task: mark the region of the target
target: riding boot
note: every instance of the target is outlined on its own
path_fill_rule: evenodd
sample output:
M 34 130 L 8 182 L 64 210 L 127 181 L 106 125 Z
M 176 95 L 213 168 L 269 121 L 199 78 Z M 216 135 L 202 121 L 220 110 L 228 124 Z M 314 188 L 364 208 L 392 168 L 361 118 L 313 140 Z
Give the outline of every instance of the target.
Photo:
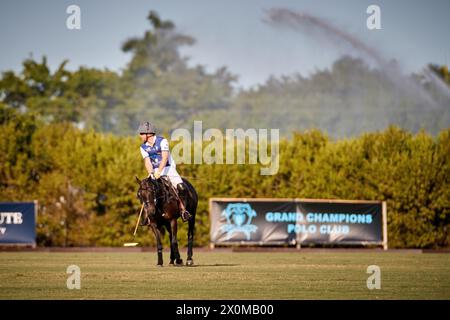
M 181 208 L 181 215 L 183 222 L 185 222 L 192 218 L 192 215 L 186 210 L 187 200 L 187 191 L 186 187 L 184 183 L 179 183 L 177 186 L 178 195 L 182 203 L 181 204 L 183 208 Z

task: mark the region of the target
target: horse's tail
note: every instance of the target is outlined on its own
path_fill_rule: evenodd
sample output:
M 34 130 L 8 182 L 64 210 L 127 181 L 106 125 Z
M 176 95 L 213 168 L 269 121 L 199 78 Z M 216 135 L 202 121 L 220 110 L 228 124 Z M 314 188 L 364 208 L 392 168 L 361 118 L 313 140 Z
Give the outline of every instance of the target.
M 188 221 L 188 242 L 187 261 L 187 265 L 192 265 L 193 263 L 192 257 L 193 255 L 194 238 L 195 228 L 196 213 L 198 201 L 198 195 L 195 189 L 187 179 L 183 178 L 182 179 L 188 190 L 188 199 L 186 209 L 191 213 L 193 217 Z
M 198 195 L 195 189 L 191 183 L 186 178 L 182 178 L 183 181 L 187 187 L 188 194 L 191 200 L 193 205 L 195 205 L 195 209 L 197 207 L 198 201 Z
M 194 217 L 197 209 L 198 201 L 198 195 L 195 189 L 191 183 L 187 180 L 187 179 L 183 178 L 182 179 L 187 188 L 187 194 L 188 196 L 186 208 Z

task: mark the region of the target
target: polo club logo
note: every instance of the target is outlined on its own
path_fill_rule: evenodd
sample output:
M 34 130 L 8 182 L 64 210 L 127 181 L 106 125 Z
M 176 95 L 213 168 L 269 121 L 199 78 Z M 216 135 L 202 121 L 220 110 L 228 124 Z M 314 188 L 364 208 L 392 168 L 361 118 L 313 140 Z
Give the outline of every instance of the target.
M 226 218 L 227 223 L 221 226 L 221 230 L 227 233 L 226 238 L 228 241 L 233 234 L 239 232 L 243 232 L 248 240 L 250 240 L 251 234 L 252 232 L 256 232 L 258 226 L 251 224 L 253 217 L 256 217 L 256 212 L 251 208 L 250 204 L 246 203 L 231 203 L 223 210 L 221 215 Z

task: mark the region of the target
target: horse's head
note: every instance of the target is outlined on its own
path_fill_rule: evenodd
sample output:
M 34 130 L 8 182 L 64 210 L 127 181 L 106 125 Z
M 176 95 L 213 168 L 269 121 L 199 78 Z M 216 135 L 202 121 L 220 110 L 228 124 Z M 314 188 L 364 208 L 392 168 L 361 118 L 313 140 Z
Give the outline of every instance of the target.
M 141 180 L 135 177 L 139 184 L 139 188 L 137 192 L 137 196 L 138 198 L 144 206 L 144 221 L 146 221 L 148 217 L 154 216 L 156 211 L 156 199 L 157 186 L 155 181 L 151 177 Z

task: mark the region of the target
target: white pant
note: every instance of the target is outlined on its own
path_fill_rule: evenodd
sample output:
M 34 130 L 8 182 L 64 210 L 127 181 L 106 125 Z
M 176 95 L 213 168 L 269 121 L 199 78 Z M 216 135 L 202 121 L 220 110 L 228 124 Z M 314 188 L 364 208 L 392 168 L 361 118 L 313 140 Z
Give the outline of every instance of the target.
M 178 173 L 177 173 L 175 165 L 169 165 L 171 166 L 166 166 L 161 173 L 161 176 L 167 176 L 171 182 L 175 189 L 177 189 L 176 188 L 178 184 L 183 182 L 182 179 Z

